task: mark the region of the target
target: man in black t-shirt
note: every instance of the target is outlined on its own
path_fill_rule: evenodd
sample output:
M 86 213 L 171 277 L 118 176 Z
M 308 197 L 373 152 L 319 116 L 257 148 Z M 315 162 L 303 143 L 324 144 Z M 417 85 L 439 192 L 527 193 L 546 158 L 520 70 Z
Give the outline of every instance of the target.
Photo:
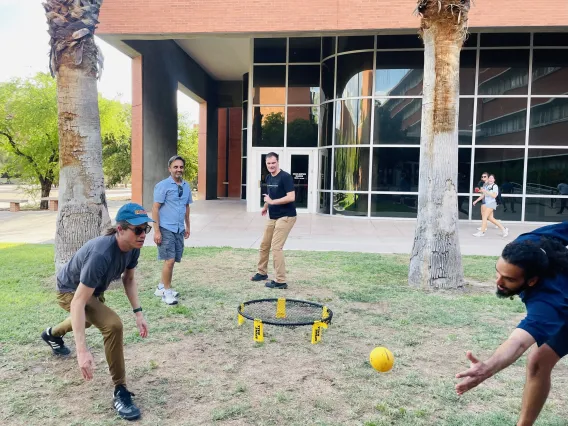
M 70 354 L 70 350 L 64 343 L 63 338 L 68 332 L 73 331 L 76 345 L 77 359 L 83 377 L 87 380 L 93 379 L 94 359 L 86 344 L 85 329 L 93 325 L 101 331 L 110 374 L 115 386 L 113 403 L 118 415 L 128 420 L 140 418 L 140 410 L 133 402 L 126 385 L 125 361 L 123 351 L 123 325 L 119 316 L 105 304 L 104 293 L 112 281 L 122 278 L 124 289 L 132 307 L 140 337 L 146 338 L 148 334 L 148 328 L 140 306 L 136 281 L 134 277 L 134 273 L 145 238 L 152 228 L 148 223 L 152 222 L 143 207 L 134 203 L 128 203 L 120 208 L 116 217 L 116 225 L 107 231 L 105 235 L 90 240 L 77 251 L 68 263 L 64 265 L 57 275 L 58 302 L 60 306 L 72 315 L 56 326 L 47 328 L 40 337 L 49 345 L 55 355 L 64 356 Z
M 283 253 L 283 247 L 290 232 L 296 221 L 297 216 L 295 204 L 295 194 L 293 178 L 290 174 L 280 169 L 279 164 L 278 154 L 271 152 L 266 156 L 266 165 L 269 172 L 266 178 L 267 194 L 263 194 L 265 203 L 261 213 L 264 217 L 269 212 L 269 219 L 266 224 L 259 252 L 258 272 L 250 279 L 254 281 L 262 281 L 268 278 L 267 270 L 270 250 L 272 250 L 275 275 L 275 279 L 267 282 L 265 287 L 281 289 L 287 289 L 285 261 Z

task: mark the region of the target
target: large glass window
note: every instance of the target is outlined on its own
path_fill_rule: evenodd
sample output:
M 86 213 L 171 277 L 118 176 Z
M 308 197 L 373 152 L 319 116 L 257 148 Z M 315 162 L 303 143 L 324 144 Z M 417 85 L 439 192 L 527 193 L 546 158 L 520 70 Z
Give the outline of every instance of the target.
M 373 92 L 373 52 L 365 52 L 363 53 L 358 53 L 338 56 L 337 61 L 337 97 L 345 98 L 352 97 L 371 96 Z
M 353 100 L 344 100 L 336 102 L 335 123 L 335 133 L 336 131 L 335 145 L 353 145 L 370 144 L 371 112 L 371 99 L 355 99 Z
M 550 195 L 554 195 L 558 194 L 558 185 L 562 183 L 568 183 L 568 150 L 564 149 L 529 149 L 528 152 L 527 178 L 526 189 L 527 194 Z
M 528 86 L 529 49 L 525 50 L 484 50 L 480 51 L 479 81 L 478 94 L 485 96 L 508 95 L 526 95 Z
M 332 99 L 334 98 L 335 64 L 335 58 L 332 58 L 322 63 L 321 72 L 321 102 Z
M 327 192 L 319 192 L 318 213 L 326 214 L 330 214 L 330 205 L 331 193 Z
M 321 116 L 320 125 L 320 135 L 319 146 L 327 146 L 332 145 L 333 129 L 333 103 L 326 103 L 321 105 L 320 112 Z
M 568 98 L 531 98 L 531 111 L 529 137 L 529 145 L 568 146 Z
M 333 215 L 350 216 L 368 216 L 368 194 L 346 193 L 341 193 L 333 192 Z
M 297 104 L 310 104 L 319 105 L 320 101 L 320 65 L 290 65 L 288 71 L 288 104 L 292 105 Z
M 288 107 L 287 120 L 287 146 L 292 147 L 318 147 L 318 124 L 319 118 L 318 107 Z
M 360 50 L 374 49 L 374 36 L 350 36 L 346 37 L 338 37 L 338 53 Z
M 373 144 L 395 144 L 416 145 L 420 145 L 421 129 L 421 120 L 422 100 L 419 98 L 390 98 L 375 100 Z
M 375 90 L 375 95 L 380 96 L 418 96 L 422 94 L 424 59 L 424 51 L 391 51 L 389 52 L 377 52 L 376 63 Z
M 568 93 L 568 58 L 567 51 L 560 51 L 556 49 L 535 49 L 533 52 L 532 89 L 532 95 L 558 95 Z
M 371 187 L 372 191 L 418 192 L 420 148 L 373 148 L 373 161 Z
M 336 53 L 336 37 L 334 36 L 332 37 L 323 37 L 322 42 L 322 59 L 324 59 Z
M 286 38 L 256 38 L 254 41 L 254 63 L 286 63 Z
M 276 105 L 285 105 L 286 66 L 254 66 L 253 85 L 253 104 Z
M 527 98 L 482 98 L 477 101 L 476 145 L 525 145 L 526 134 Z
M 331 175 L 332 153 L 332 149 L 323 149 L 319 151 L 319 168 L 320 176 L 318 181 L 318 185 L 319 189 L 327 190 L 331 189 Z
M 568 211 L 566 205 L 568 199 L 563 197 L 555 198 L 539 198 L 527 197 L 525 200 L 525 221 L 552 222 L 559 222 L 566 219 L 565 216 Z
M 289 62 L 292 63 L 301 63 L 320 62 L 321 52 L 321 37 L 313 37 L 311 38 L 290 38 L 289 43 L 290 43 Z
M 255 107 L 253 113 L 253 128 L 252 143 L 253 147 L 284 147 L 284 107 L 269 107 Z
M 523 170 L 524 166 L 524 149 L 503 149 L 497 148 L 493 149 L 487 148 L 479 148 L 475 150 L 473 187 L 478 180 L 482 173 L 487 172 L 495 175 L 495 180 L 498 185 L 502 185 L 510 183 L 513 189 L 513 193 L 522 193 L 522 187 L 524 174 Z
M 417 195 L 395 194 L 392 195 L 384 194 L 372 195 L 371 200 L 371 216 L 376 217 L 414 218 L 417 218 L 418 197 Z
M 334 190 L 343 191 L 368 191 L 369 165 L 369 148 L 336 148 L 334 151 Z

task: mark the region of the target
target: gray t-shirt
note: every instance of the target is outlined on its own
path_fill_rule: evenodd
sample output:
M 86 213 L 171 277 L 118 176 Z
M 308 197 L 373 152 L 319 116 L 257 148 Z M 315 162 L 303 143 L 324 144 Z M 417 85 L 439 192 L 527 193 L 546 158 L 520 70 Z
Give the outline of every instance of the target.
M 97 237 L 90 240 L 77 251 L 68 263 L 64 265 L 57 275 L 57 288 L 59 292 L 64 293 L 75 292 L 80 283 L 95 289 L 94 295 L 97 296 L 104 292 L 112 281 L 119 279 L 126 269 L 133 269 L 137 266 L 140 250 L 134 249 L 127 252 L 122 252 L 119 247 L 115 235 Z

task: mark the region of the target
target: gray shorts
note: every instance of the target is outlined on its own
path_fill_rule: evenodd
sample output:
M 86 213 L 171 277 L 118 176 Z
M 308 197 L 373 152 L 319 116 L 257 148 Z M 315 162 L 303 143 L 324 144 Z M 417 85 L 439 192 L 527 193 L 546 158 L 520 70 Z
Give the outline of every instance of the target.
M 158 248 L 158 260 L 166 260 L 175 259 L 175 262 L 180 262 L 183 254 L 184 246 L 184 231 L 177 233 L 172 232 L 164 228 L 160 227 L 160 231 L 162 235 L 162 241 Z

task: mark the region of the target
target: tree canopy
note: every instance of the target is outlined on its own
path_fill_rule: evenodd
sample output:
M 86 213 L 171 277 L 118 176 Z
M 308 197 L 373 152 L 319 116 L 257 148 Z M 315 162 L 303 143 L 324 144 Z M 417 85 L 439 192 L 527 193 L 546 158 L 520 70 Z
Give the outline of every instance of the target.
M 59 163 L 59 146 L 57 120 L 56 82 L 48 73 L 38 73 L 34 77 L 26 79 L 14 79 L 8 82 L 0 83 L 0 153 L 4 162 L 0 173 L 20 177 L 24 182 L 50 186 L 57 183 Z M 131 110 L 129 105 L 113 100 L 106 99 L 99 95 L 99 104 L 103 150 L 103 167 L 106 185 L 112 186 L 122 182 L 129 178 L 131 171 L 130 149 L 131 141 Z

